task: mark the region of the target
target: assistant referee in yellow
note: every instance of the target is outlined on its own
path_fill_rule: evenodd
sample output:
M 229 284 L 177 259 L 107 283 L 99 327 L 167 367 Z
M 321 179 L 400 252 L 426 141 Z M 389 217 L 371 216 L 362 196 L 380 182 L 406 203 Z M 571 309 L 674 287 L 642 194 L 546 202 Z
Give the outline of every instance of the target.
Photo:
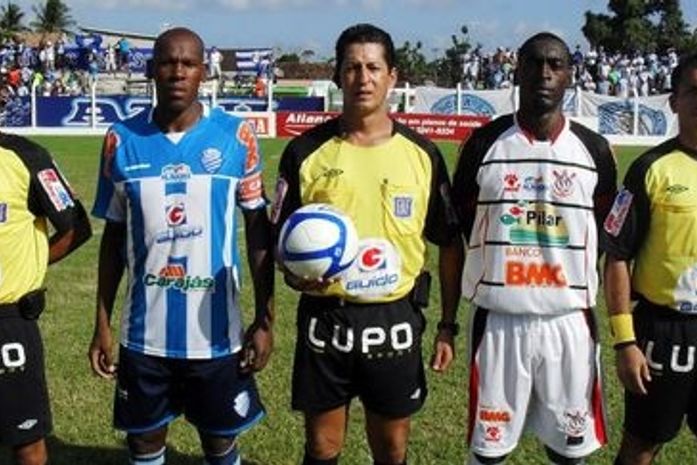
M 0 133 L 0 443 L 11 446 L 16 463 L 20 465 L 44 465 L 47 460 L 45 438 L 52 428 L 47 386 L 44 371 L 43 347 L 37 320 L 45 305 L 43 282 L 48 264 L 58 261 L 73 251 L 90 237 L 91 230 L 85 211 L 46 150 L 23 137 Z M 52 227 L 53 234 L 49 233 L 48 222 Z

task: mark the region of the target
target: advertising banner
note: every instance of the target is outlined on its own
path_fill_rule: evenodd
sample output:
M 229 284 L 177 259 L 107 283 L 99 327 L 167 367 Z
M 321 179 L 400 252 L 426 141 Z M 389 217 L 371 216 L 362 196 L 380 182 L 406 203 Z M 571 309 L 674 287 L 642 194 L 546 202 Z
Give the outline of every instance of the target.
M 614 135 L 666 136 L 676 133 L 675 118 L 670 108 L 667 94 L 655 96 L 626 99 L 587 92 L 583 92 L 581 99 L 582 116 L 592 116 L 598 118 L 598 129 L 601 134 Z
M 489 121 L 489 117 L 475 116 L 469 116 L 395 113 L 392 117 L 421 134 L 431 139 L 462 141 L 469 137 L 473 130 Z M 277 137 L 293 137 L 338 115 L 338 113 L 310 112 L 278 112 L 276 115 Z
M 460 115 L 488 117 L 514 112 L 515 94 L 514 89 L 502 89 L 500 90 L 462 91 L 460 95 Z M 430 114 L 457 115 L 457 90 L 453 89 L 421 86 L 414 89 L 413 113 Z

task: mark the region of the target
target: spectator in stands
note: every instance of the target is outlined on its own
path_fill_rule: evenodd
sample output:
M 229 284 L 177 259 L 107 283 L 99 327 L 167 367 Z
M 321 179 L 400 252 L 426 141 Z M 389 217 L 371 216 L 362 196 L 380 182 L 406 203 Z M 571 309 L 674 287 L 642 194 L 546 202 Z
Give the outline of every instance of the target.
M 119 55 L 119 69 L 126 72 L 130 75 L 130 67 L 129 63 L 130 59 L 130 52 L 131 46 L 129 41 L 125 37 L 121 37 L 117 43 L 119 52 L 118 57 Z
M 253 94 L 256 97 L 261 98 L 266 97 L 267 93 L 267 85 L 262 75 L 258 73 L 255 79 Z
M 209 74 L 209 78 L 220 79 L 222 76 L 222 68 L 223 54 L 219 51 L 217 47 L 213 46 L 210 51 L 208 56 Z
M 108 73 L 114 74 L 117 69 L 116 54 L 117 56 L 116 44 L 111 44 L 106 47 L 105 56 L 105 71 Z

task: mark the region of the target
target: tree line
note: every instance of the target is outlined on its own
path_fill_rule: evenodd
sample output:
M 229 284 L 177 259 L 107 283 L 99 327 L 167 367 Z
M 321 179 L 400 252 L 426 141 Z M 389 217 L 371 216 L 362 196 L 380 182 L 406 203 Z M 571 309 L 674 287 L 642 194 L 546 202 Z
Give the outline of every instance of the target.
M 613 54 L 618 53 L 632 56 L 636 53 L 647 53 L 652 52 L 662 55 L 673 49 L 679 54 L 697 50 L 697 28 L 691 30 L 683 15 L 680 0 L 608 0 L 608 13 L 585 12 L 585 21 L 581 30 L 591 47 L 597 50 L 601 48 L 607 53 Z M 481 44 L 473 45 L 467 26 L 462 25 L 458 34 L 452 34 L 449 47 L 444 50 L 442 54 L 431 60 L 426 59 L 423 43 L 406 41 L 396 49 L 397 65 L 401 81 L 413 83 L 421 83 L 429 81 L 444 87 L 453 87 L 463 79 L 463 59 L 466 54 L 481 48 Z M 306 50 L 299 54 L 282 54 L 277 61 L 298 62 L 308 61 L 315 56 L 312 50 Z

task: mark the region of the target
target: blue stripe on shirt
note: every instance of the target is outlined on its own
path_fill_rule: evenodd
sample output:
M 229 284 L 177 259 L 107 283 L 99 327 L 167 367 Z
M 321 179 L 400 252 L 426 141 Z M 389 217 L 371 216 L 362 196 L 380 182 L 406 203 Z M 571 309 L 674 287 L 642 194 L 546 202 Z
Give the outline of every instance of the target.
M 215 357 L 228 354 L 230 349 L 230 342 L 228 334 L 229 326 L 227 293 L 228 295 L 228 280 L 229 270 L 225 266 L 223 259 L 225 253 L 223 249 L 225 234 L 234 225 L 226 225 L 224 212 L 229 207 L 227 202 L 230 186 L 230 180 L 214 177 L 211 181 L 210 201 L 211 209 L 211 239 L 210 244 L 211 268 L 215 274 L 215 290 L 211 297 L 211 346 L 212 356 Z

